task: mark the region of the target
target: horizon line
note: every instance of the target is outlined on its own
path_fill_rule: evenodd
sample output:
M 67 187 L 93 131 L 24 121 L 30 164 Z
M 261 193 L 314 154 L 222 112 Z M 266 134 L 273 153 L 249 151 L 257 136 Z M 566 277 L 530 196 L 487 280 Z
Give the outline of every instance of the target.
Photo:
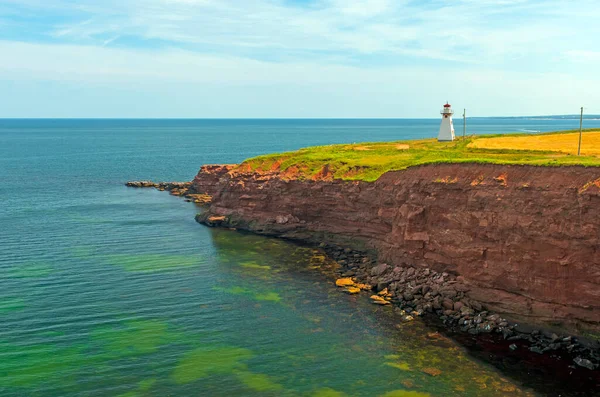
M 0 120 L 438 120 L 440 117 L 0 117 Z M 503 119 L 510 118 L 548 118 L 571 117 L 579 118 L 580 114 L 557 114 L 553 115 L 538 115 L 516 116 L 467 116 L 466 119 L 491 118 Z M 600 117 L 600 114 L 588 114 L 583 116 L 583 119 L 594 117 Z M 459 115 L 455 118 L 459 121 L 463 117 Z

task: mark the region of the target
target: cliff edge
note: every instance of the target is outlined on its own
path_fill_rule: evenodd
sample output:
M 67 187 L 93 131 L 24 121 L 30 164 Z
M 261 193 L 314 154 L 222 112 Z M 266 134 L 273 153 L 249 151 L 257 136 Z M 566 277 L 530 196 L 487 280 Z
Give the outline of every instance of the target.
M 291 180 L 288 173 L 243 171 L 241 166 L 204 166 L 191 184 L 194 191 L 213 196 L 211 205 L 198 219 L 203 223 L 246 230 L 261 234 L 316 243 L 334 244 L 372 252 L 379 261 L 398 266 L 426 267 L 460 276 L 468 288 L 469 298 L 512 320 L 538 325 L 555 327 L 582 335 L 600 336 L 600 169 L 596 167 L 548 167 L 483 164 L 437 164 L 419 166 L 400 171 L 387 172 L 374 182 L 331 180 Z

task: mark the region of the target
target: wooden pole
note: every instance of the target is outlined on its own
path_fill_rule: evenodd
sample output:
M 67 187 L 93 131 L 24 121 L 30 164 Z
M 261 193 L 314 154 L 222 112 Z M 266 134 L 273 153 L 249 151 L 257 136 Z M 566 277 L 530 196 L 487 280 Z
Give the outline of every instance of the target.
M 580 124 L 580 129 L 578 149 L 578 154 L 576 155 L 580 156 L 581 154 L 582 133 L 582 129 L 583 113 L 583 107 L 581 107 Z
M 463 114 L 463 140 L 465 139 L 466 133 L 466 109 L 464 109 Z

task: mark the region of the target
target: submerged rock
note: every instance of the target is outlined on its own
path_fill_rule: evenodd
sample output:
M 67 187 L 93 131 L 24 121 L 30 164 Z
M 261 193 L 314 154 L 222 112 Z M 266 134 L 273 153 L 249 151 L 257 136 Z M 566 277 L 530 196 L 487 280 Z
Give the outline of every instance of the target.
M 582 358 L 583 357 L 576 357 L 574 360 L 575 364 L 576 364 L 581 367 L 586 368 L 590 370 L 595 370 L 598 366 L 592 363 L 590 360 Z
M 337 287 L 344 287 L 353 286 L 355 285 L 355 281 L 351 278 L 340 278 L 342 279 L 337 279 L 335 283 Z
M 542 349 L 540 347 L 536 346 L 531 346 L 529 350 L 532 352 L 539 354 L 543 354 L 544 353 Z
M 421 371 L 429 375 L 434 377 L 439 376 L 442 372 L 442 371 L 436 368 L 430 367 L 426 368 L 423 368 Z
M 382 297 L 378 295 L 373 295 L 369 298 L 371 298 L 373 303 L 380 305 L 389 305 L 392 303 L 386 300 Z

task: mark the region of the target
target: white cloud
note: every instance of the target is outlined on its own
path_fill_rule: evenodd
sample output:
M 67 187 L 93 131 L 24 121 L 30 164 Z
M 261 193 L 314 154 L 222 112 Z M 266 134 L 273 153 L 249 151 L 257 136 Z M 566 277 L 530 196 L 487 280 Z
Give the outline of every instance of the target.
M 571 50 L 564 53 L 565 58 L 572 62 L 582 63 L 599 64 L 600 62 L 600 51 L 578 50 Z
M 342 14 L 363 18 L 368 18 L 383 14 L 384 13 L 393 11 L 394 7 L 393 8 L 394 1 L 390 0 L 330 0 L 329 5 L 332 8 L 338 11 Z
M 314 116 L 364 117 L 434 117 L 441 98 L 456 101 L 478 115 L 502 115 L 568 113 L 582 104 L 600 102 L 600 90 L 589 89 L 600 84 L 596 72 L 599 59 L 595 37 L 600 36 L 600 24 L 594 23 L 600 12 L 595 0 L 577 0 L 577 7 L 559 0 L 467 0 L 419 2 L 404 0 L 316 0 L 304 6 L 281 0 L 7 0 L 1 0 L 5 21 L 18 14 L 20 22 L 31 15 L 63 15 L 52 23 L 28 27 L 29 32 L 36 28 L 44 44 L 0 40 L 0 89 L 5 92 L 16 84 L 49 84 L 55 91 L 72 85 L 90 93 L 128 92 L 119 99 L 147 104 L 148 116 L 246 117 L 251 116 L 305 117 Z M 57 93 L 67 110 L 88 102 Z M 184 98 L 174 110 L 168 97 L 176 94 L 175 86 Z M 27 105 L 16 101 L 22 91 L 15 91 L 13 112 Z M 127 116 L 119 113 L 114 108 L 112 116 Z M 90 95 L 89 106 L 91 110 L 94 96 Z
M 451 100 L 459 107 L 468 107 L 470 115 L 518 115 L 572 113 L 582 104 L 599 102 L 600 94 L 589 86 L 600 86 L 600 79 L 586 79 L 559 73 L 521 73 L 484 69 L 476 71 L 448 70 L 443 73 L 432 67 L 384 67 L 373 69 L 340 65 L 323 65 L 317 62 L 274 63 L 235 57 L 210 56 L 176 49 L 164 50 L 130 50 L 85 46 L 57 45 L 53 46 L 0 41 L 0 52 L 5 56 L 0 64 L 0 74 L 14 83 L 49 82 L 60 87 L 45 95 L 52 95 L 52 105 L 67 113 L 63 117 L 79 116 L 67 111 L 81 108 L 89 102 L 85 115 L 93 117 L 94 111 L 101 112 L 100 116 L 205 117 L 435 117 L 440 101 Z M 35 108 L 35 101 L 44 97 L 41 89 L 37 94 L 26 102 L 36 110 L 32 115 L 47 115 L 48 105 Z M 87 94 L 82 97 L 66 94 L 62 90 L 69 86 L 82 87 Z M 9 106 L 2 109 L 0 116 L 8 116 L 17 111 Z M 113 101 L 130 103 L 114 110 Z M 0 88 L 6 93 L 7 86 L 0 83 Z
M 568 2 L 553 0 L 476 0 L 436 1 L 423 3 L 399 0 L 318 0 L 303 6 L 280 0 L 108 0 L 101 2 L 91 0 L 43 2 L 39 0 L 23 0 L 28 8 L 45 10 L 49 8 L 80 17 L 80 22 L 48 26 L 48 32 L 71 42 L 101 45 L 110 37 L 117 35 L 137 38 L 141 40 L 156 39 L 202 51 L 207 51 L 261 58 L 268 52 L 271 57 L 306 56 L 308 52 L 312 58 L 335 53 L 349 58 L 371 56 L 397 57 L 397 62 L 408 56 L 414 57 L 413 61 L 433 59 L 492 64 L 522 57 L 532 53 L 544 56 L 569 50 L 574 42 L 584 46 L 593 44 L 590 38 L 600 34 L 600 29 L 594 21 L 600 11 L 595 0 L 578 0 L 577 8 Z

